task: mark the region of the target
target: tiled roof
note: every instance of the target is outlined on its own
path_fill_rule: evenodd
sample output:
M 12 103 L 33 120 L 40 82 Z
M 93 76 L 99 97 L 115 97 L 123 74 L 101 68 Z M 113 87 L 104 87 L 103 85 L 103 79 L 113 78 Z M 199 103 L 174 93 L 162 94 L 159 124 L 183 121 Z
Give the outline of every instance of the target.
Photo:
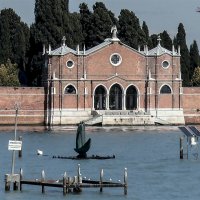
M 166 54 L 178 56 L 179 54 L 175 51 L 170 51 L 165 48 L 163 48 L 160 44 L 159 42 L 158 45 L 154 48 L 150 50 L 149 50 L 147 54 L 150 56 L 161 55 Z
M 65 45 L 62 45 L 62 46 L 52 51 L 51 51 L 50 55 L 65 55 L 69 53 L 77 54 L 78 53 L 74 50 L 70 48 Z

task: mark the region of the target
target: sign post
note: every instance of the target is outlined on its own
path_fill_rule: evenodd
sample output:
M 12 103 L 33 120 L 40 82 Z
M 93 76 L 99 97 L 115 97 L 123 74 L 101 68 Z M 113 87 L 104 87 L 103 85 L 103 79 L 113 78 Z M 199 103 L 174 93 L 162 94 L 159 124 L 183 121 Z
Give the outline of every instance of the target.
M 16 142 L 17 134 L 17 123 L 18 109 L 18 105 L 15 105 L 15 109 L 16 113 L 15 118 L 15 133 L 14 142 Z M 13 148 L 12 161 L 12 166 L 11 173 L 13 176 L 14 172 L 15 158 L 15 149 L 17 148 Z M 11 144 L 13 144 L 12 141 Z M 14 147 L 16 147 L 15 145 Z M 10 141 L 9 142 L 10 144 Z M 15 144 L 16 146 L 16 143 Z

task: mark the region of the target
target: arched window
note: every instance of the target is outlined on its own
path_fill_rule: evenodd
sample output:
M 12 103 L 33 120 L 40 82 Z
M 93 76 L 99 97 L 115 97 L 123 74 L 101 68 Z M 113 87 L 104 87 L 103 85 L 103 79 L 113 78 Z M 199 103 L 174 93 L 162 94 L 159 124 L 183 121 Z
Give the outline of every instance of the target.
M 122 89 L 120 85 L 118 84 L 114 84 L 111 88 L 109 94 L 109 106 L 110 110 L 122 110 Z
M 160 90 L 160 94 L 171 94 L 172 93 L 171 88 L 167 85 L 166 85 L 162 86 L 162 88 Z
M 65 89 L 64 94 L 76 94 L 76 90 L 74 86 L 72 85 L 68 85 Z
M 106 91 L 105 87 L 100 85 L 100 86 L 97 87 L 95 91 L 94 100 L 94 106 L 95 110 L 105 110 L 106 108 Z
M 129 110 L 136 110 L 137 108 L 137 97 L 138 99 L 137 88 L 136 90 L 135 86 L 129 86 L 126 92 L 126 109 Z

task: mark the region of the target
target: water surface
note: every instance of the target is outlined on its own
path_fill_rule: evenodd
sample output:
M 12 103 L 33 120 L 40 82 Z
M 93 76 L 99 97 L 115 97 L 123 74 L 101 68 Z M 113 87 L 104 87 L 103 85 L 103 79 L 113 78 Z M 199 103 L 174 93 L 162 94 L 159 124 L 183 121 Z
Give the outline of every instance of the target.
M 4 175 L 11 172 L 11 166 L 12 152 L 8 150 L 8 140 L 14 138 L 14 131 L 1 131 L 0 136 L 0 199 L 4 200 L 19 199 L 39 200 L 64 199 L 76 199 L 98 200 L 103 199 L 114 200 L 118 199 L 143 200 L 186 200 L 190 199 L 195 200 L 199 199 L 200 195 L 199 185 L 200 179 L 200 160 L 189 154 L 189 159 L 179 160 L 179 139 L 182 134 L 177 127 L 108 127 L 102 128 L 86 127 L 86 137 L 92 138 L 92 147 L 87 155 L 111 155 L 115 154 L 116 158 L 109 160 L 77 160 L 53 159 L 52 155 L 71 156 L 77 155 L 74 150 L 75 144 L 75 134 L 76 130 L 72 127 L 64 127 L 60 130 L 56 129 L 50 132 L 42 130 L 36 131 L 21 130 L 16 133 L 23 137 L 23 157 L 20 159 L 16 156 L 15 171 L 17 173 L 21 167 L 24 172 L 24 179 L 40 179 L 42 170 L 45 170 L 47 179 L 61 179 L 65 171 L 69 176 L 73 176 L 77 174 L 77 166 L 80 162 L 82 176 L 91 179 L 99 180 L 100 169 L 104 169 L 104 180 L 118 181 L 123 179 L 124 168 L 128 168 L 128 195 L 124 197 L 123 188 L 104 188 L 103 193 L 100 193 L 98 188 L 84 189 L 80 195 L 70 194 L 64 197 L 62 194 L 62 189 L 46 187 L 45 194 L 41 194 L 41 187 L 24 185 L 22 192 L 16 192 L 12 191 L 8 192 L 4 192 Z M 47 156 L 36 156 L 36 149 L 42 149 Z

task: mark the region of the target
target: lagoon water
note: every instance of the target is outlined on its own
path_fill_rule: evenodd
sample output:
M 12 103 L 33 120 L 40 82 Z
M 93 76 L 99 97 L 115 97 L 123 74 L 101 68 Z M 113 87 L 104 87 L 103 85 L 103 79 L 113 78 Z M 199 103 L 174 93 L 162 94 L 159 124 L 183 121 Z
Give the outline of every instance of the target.
M 41 130 L 37 131 L 18 130 L 17 135 L 23 136 L 23 155 L 21 159 L 16 156 L 15 165 L 15 171 L 17 174 L 22 167 L 25 179 L 40 179 L 42 170 L 45 170 L 46 179 L 61 179 L 65 170 L 69 176 L 73 176 L 77 174 L 77 165 L 80 164 L 82 177 L 99 180 L 100 169 L 104 169 L 104 180 L 109 180 L 111 177 L 113 181 L 123 180 L 124 167 L 128 168 L 128 193 L 126 197 L 123 193 L 123 188 L 104 188 L 101 194 L 98 188 L 83 188 L 83 192 L 79 194 L 68 194 L 63 197 L 61 188 L 57 188 L 45 187 L 45 194 L 41 194 L 41 186 L 33 186 L 23 185 L 23 192 L 17 191 L 4 192 L 4 175 L 11 172 L 12 151 L 8 151 L 8 140 L 14 139 L 14 131 L 1 131 L 0 138 L 0 199 L 3 200 L 41 200 L 67 199 L 74 200 L 84 199 L 87 200 L 101 200 L 99 199 L 113 200 L 121 199 L 132 200 L 196 200 L 200 198 L 200 158 L 198 159 L 191 154 L 188 159 L 179 160 L 179 139 L 182 134 L 177 127 L 109 127 L 102 128 L 86 127 L 86 137 L 92 138 L 92 145 L 88 155 L 111 155 L 115 154 L 116 158 L 108 160 L 79 160 L 53 159 L 52 155 L 71 156 L 76 156 L 74 149 L 75 145 L 75 127 L 66 127 L 61 130 L 55 130 L 50 132 Z M 41 149 L 48 156 L 36 156 L 37 149 Z

